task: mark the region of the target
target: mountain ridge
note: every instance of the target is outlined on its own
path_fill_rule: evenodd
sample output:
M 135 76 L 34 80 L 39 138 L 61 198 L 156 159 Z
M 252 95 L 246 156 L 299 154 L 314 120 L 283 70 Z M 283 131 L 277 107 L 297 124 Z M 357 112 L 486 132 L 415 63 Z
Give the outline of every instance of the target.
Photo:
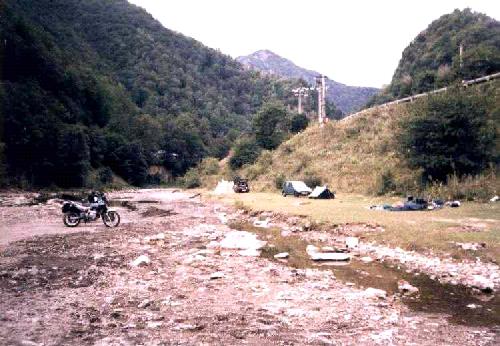
M 245 56 L 240 56 L 236 58 L 245 68 L 258 71 L 266 75 L 272 75 L 287 79 L 295 78 L 304 80 L 313 86 L 315 77 L 321 73 L 304 68 L 297 65 L 293 62 L 267 49 L 264 49 Z M 327 82 L 327 98 L 335 103 L 338 108 L 345 113 L 349 113 L 359 109 L 374 95 L 380 90 L 376 88 L 356 86 L 349 86 L 345 84 L 328 79 Z

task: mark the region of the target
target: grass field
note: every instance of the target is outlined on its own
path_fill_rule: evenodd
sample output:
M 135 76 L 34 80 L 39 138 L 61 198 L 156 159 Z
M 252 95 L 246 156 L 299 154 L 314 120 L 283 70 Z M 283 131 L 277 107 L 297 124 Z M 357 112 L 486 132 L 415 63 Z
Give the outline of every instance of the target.
M 386 203 L 393 204 L 401 199 L 388 197 L 379 198 L 353 194 L 338 194 L 335 200 L 310 200 L 305 198 L 283 197 L 277 193 L 251 193 L 208 197 L 236 206 L 258 211 L 270 211 L 293 215 L 303 215 L 313 221 L 331 224 L 358 223 L 366 223 L 375 224 L 385 227 L 385 232 L 366 233 L 366 239 L 421 252 L 431 250 L 440 254 L 449 254 L 456 258 L 472 258 L 479 257 L 486 261 L 493 261 L 500 264 L 500 203 L 483 203 L 467 202 L 458 208 L 445 208 L 433 211 L 393 212 L 369 210 L 370 205 Z M 451 242 L 474 242 L 485 243 L 486 247 L 478 251 L 464 251 Z

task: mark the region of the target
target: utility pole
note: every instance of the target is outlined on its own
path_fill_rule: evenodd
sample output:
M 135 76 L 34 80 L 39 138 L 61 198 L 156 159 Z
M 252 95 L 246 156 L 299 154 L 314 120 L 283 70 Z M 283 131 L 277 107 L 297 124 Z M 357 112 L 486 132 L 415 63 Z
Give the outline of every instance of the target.
M 463 66 L 463 49 L 464 51 L 463 43 L 460 43 L 459 50 L 459 60 L 460 70 L 462 70 Z
M 312 88 L 302 87 L 297 88 L 292 90 L 293 94 L 298 97 L 298 113 L 301 114 L 303 113 L 302 104 L 302 99 L 303 97 L 307 97 L 308 95 L 309 90 L 312 90 Z
M 326 86 L 325 79 L 326 77 L 324 75 L 320 75 L 316 77 L 316 89 L 318 92 L 318 120 L 321 127 L 323 126 L 326 121 Z

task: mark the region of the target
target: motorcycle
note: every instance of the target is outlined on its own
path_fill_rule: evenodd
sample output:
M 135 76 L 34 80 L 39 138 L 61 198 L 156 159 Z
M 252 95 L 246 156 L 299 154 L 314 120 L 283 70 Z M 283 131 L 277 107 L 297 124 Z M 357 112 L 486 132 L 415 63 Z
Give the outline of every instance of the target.
M 120 215 L 116 211 L 108 209 L 108 201 L 103 193 L 93 193 L 88 198 L 90 205 L 86 206 L 80 203 L 69 201 L 64 202 L 62 209 L 63 215 L 64 213 L 63 220 L 64 224 L 68 227 L 77 227 L 81 221 L 88 222 L 94 221 L 99 218 L 101 218 L 105 226 L 110 227 L 117 227 L 120 222 Z

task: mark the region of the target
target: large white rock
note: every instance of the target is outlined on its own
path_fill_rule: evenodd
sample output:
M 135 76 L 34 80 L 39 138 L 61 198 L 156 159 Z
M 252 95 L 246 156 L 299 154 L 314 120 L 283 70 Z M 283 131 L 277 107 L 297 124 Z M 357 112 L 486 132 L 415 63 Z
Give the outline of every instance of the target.
M 369 263 L 373 262 L 373 259 L 372 258 L 368 256 L 363 256 L 365 257 L 361 257 L 360 260 L 365 263 Z
M 255 227 L 264 228 L 269 228 L 269 219 L 267 218 L 264 220 L 255 220 L 253 223 L 253 224 Z
M 313 245 L 308 245 L 306 248 L 306 252 L 310 257 L 312 260 L 317 261 L 346 261 L 350 259 L 351 258 L 349 254 L 345 253 L 341 253 L 327 252 L 326 253 L 320 252 L 319 248 Z
M 311 256 L 319 252 L 319 248 L 313 245 L 307 245 L 306 249 L 306 253 L 310 256 Z
M 310 255 L 311 259 L 315 261 L 347 261 L 351 258 L 349 254 L 347 253 L 335 253 L 330 252 L 326 253 L 317 253 Z
M 148 256 L 146 255 L 141 255 L 133 261 L 131 263 L 132 266 L 136 267 L 141 266 L 145 266 L 149 264 L 150 262 L 150 260 Z
M 247 250 L 242 250 L 238 252 L 239 255 L 247 257 L 256 257 L 260 256 L 261 252 L 260 250 L 254 249 L 245 249 Z
M 420 290 L 417 287 L 413 286 L 408 282 L 406 280 L 402 280 L 402 279 L 398 281 L 398 287 L 399 291 L 404 292 L 402 293 L 411 294 L 416 293 Z
M 231 231 L 226 234 L 224 239 L 220 243 L 220 248 L 225 249 L 243 250 L 247 250 L 251 249 L 258 250 L 265 246 L 268 243 L 265 241 L 258 240 L 256 235 L 252 233 L 244 231 Z
M 481 290 L 486 291 L 494 291 L 495 289 L 495 283 L 491 280 L 481 275 L 472 275 L 471 286 L 476 287 Z
M 353 248 L 358 247 L 359 243 L 359 238 L 357 237 L 346 237 L 345 241 L 348 248 Z
M 371 297 L 372 298 L 376 298 L 385 299 L 387 296 L 387 292 L 383 290 L 370 287 L 364 291 L 365 296 Z

